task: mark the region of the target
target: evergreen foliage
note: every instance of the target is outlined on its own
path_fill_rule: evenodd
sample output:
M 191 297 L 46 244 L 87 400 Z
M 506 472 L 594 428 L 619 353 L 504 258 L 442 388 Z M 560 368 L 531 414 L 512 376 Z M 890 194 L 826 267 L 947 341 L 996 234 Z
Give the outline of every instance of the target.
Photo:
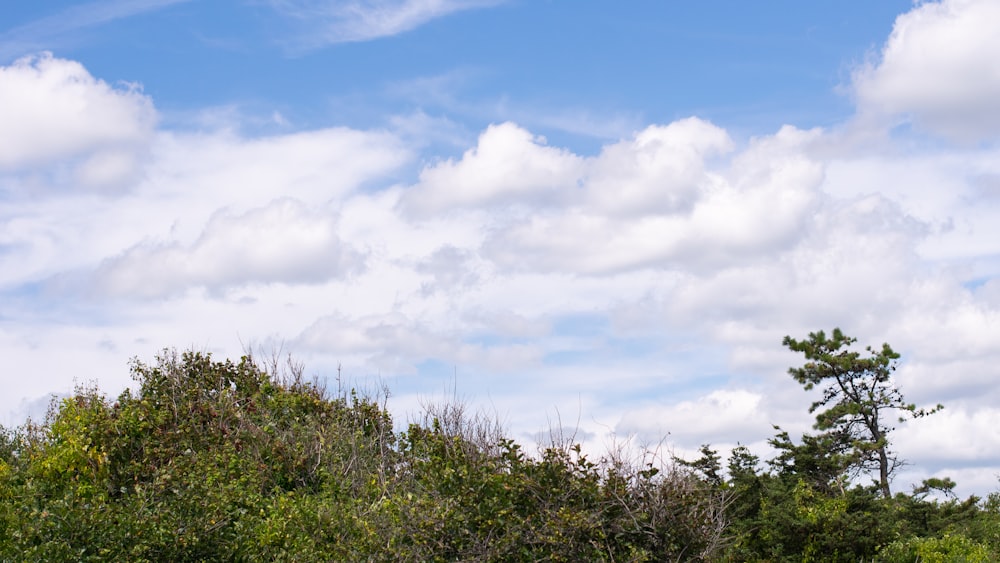
M 894 429 L 886 424 L 887 414 L 894 411 L 916 418 L 937 412 L 942 406 L 927 410 L 905 402 L 901 393 L 890 381 L 900 356 L 886 343 L 877 351 L 867 346 L 868 358 L 848 348 L 857 341 L 836 328 L 829 339 L 823 331 L 810 333 L 808 339 L 800 341 L 787 336 L 782 343 L 793 351 L 802 353 L 808 361 L 801 367 L 789 369 L 789 373 L 807 390 L 823 385 L 822 398 L 810 405 L 809 413 L 816 413 L 815 428 L 824 433 L 817 437 L 810 437 L 811 447 L 817 446 L 830 452 L 829 463 L 859 472 L 878 470 L 878 489 L 885 498 L 891 497 L 890 480 L 899 462 L 889 448 L 888 434 Z M 906 420 L 901 414 L 898 421 Z

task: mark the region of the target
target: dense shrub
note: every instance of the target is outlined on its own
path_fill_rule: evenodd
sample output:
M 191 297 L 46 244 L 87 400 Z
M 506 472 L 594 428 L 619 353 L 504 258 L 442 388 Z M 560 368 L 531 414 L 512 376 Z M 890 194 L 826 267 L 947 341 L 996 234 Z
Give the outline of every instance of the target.
M 664 459 L 660 451 L 619 446 L 593 459 L 571 440 L 556 439 L 536 453 L 528 453 L 491 417 L 467 413 L 461 402 L 430 406 L 403 432 L 396 432 L 385 406 L 386 390 L 374 396 L 340 389 L 332 394 L 303 378 L 300 366 L 272 361 L 265 368 L 247 356 L 236 362 L 214 360 L 207 354 L 166 352 L 152 365 L 132 364 L 137 387 L 110 400 L 93 387 L 80 387 L 72 396 L 53 403 L 45 420 L 0 431 L 0 561 L 770 561 L 1000 561 L 1000 493 L 981 499 L 928 499 L 932 489 L 951 494 L 950 479 L 931 479 L 913 493 L 887 497 L 883 485 L 860 486 L 853 478 L 837 435 L 805 435 L 798 444 L 781 430 L 771 442 L 778 454 L 764 465 L 745 448 L 735 448 L 724 470 L 719 455 L 706 444 L 697 460 Z
M 350 391 L 330 396 L 318 385 L 304 381 L 298 368 L 276 377 L 245 356 L 239 363 L 214 361 L 209 355 L 164 353 L 153 366 L 133 363 L 138 388 L 111 400 L 89 387 L 53 405 L 46 420 L 0 434 L 0 560 L 154 561 L 257 560 L 291 561 L 374 560 L 443 561 L 450 560 L 655 561 L 712 557 L 723 545 L 725 495 L 682 468 L 631 463 L 621 456 L 608 456 L 592 463 L 577 446 L 551 447 L 532 457 L 484 417 L 467 417 L 459 404 L 429 410 L 425 419 L 397 436 L 383 403 Z

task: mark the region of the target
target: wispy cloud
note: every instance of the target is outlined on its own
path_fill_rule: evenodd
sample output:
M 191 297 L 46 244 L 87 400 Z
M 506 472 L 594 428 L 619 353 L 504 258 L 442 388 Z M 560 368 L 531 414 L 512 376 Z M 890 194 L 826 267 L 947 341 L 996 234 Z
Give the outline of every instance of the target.
M 353 0 L 341 2 L 331 2 L 319 0 L 270 0 L 271 7 L 287 16 L 316 25 L 317 29 L 306 37 L 299 39 L 294 46 L 299 49 L 311 49 L 330 44 L 365 41 L 399 34 L 416 28 L 432 20 L 460 11 L 497 5 L 506 0 Z
M 558 107 L 529 99 L 515 99 L 503 94 L 480 96 L 472 93 L 494 83 L 497 76 L 482 68 L 462 67 L 441 74 L 418 77 L 388 84 L 385 92 L 388 97 L 408 102 L 426 111 L 461 116 L 476 122 L 485 124 L 509 121 L 544 130 L 565 132 L 574 135 L 599 139 L 622 139 L 643 128 L 642 118 L 638 114 L 613 111 L 595 112 L 587 108 L 563 105 Z
M 73 6 L 55 14 L 38 19 L 0 33 L 0 60 L 14 58 L 33 52 L 52 48 L 59 45 L 68 33 L 82 29 L 101 25 L 118 19 L 125 18 L 177 4 L 188 2 L 191 0 L 99 0 L 92 2 Z

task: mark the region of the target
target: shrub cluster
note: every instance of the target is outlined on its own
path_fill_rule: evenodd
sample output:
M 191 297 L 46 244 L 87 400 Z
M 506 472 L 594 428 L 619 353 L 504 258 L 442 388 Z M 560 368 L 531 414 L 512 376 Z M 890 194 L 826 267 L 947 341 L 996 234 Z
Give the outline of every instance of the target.
M 326 393 L 320 386 L 303 380 L 297 368 L 278 378 L 245 356 L 238 364 L 197 353 L 163 354 L 155 365 L 133 364 L 138 391 L 126 391 L 113 401 L 86 387 L 54 405 L 45 421 L 4 432 L 0 444 L 0 560 L 51 561 L 601 561 L 655 561 L 710 558 L 722 553 L 726 495 L 681 466 L 636 462 L 614 454 L 593 462 L 575 445 L 554 445 L 530 456 L 485 418 L 467 416 L 459 404 L 430 408 L 423 421 L 398 434 L 383 403 L 355 392 Z
M 708 444 L 696 460 L 663 459 L 656 451 L 615 450 L 591 460 L 573 440 L 559 440 L 528 454 L 492 418 L 467 414 L 461 403 L 431 406 L 403 432 L 396 432 L 385 404 L 386 390 L 376 396 L 343 390 L 329 393 L 316 383 L 303 380 L 300 366 L 260 365 L 251 358 L 219 362 L 204 354 L 165 352 L 154 365 L 132 363 L 137 386 L 112 400 L 88 386 L 53 404 L 45 421 L 0 431 L 0 561 L 884 561 L 1000 561 L 1000 497 L 954 499 L 951 479 L 930 479 L 912 493 L 887 496 L 885 482 L 859 483 L 857 448 L 840 434 L 804 435 L 799 444 L 781 430 L 771 442 L 778 454 L 764 464 L 744 447 L 735 448 L 726 465 Z M 934 491 L 947 495 L 946 501 L 931 498 Z

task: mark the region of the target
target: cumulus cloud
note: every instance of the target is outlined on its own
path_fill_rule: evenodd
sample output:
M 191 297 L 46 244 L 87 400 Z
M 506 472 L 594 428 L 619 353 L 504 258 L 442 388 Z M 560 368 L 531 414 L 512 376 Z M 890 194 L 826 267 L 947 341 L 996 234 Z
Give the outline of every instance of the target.
M 165 244 L 145 243 L 132 247 L 121 255 L 106 261 L 97 269 L 96 282 L 99 292 L 114 296 L 137 296 L 146 298 L 173 295 L 192 287 L 204 287 L 214 292 L 251 283 L 315 283 L 352 274 L 363 266 L 363 255 L 337 237 L 335 217 L 327 213 L 311 211 L 299 202 L 285 199 L 241 215 L 220 212 L 210 220 L 200 237 L 189 246 L 174 242 Z
M 629 139 L 604 148 L 599 156 L 591 162 L 586 180 L 586 207 L 615 215 L 648 215 L 689 211 L 702 190 L 710 189 L 713 178 L 707 173 L 706 159 L 729 152 L 733 147 L 732 141 L 723 129 L 695 117 L 677 121 L 665 126 L 649 126 Z
M 505 0 L 354 0 L 339 2 L 331 2 L 312 0 L 270 0 L 270 4 L 280 12 L 298 19 L 311 21 L 313 25 L 322 26 L 306 47 L 316 47 L 327 44 L 364 41 L 395 35 L 411 30 L 433 20 L 456 12 L 499 4 Z
M 0 185 L 23 197 L 11 197 L 0 203 L 0 287 L 13 287 L 75 272 L 87 271 L 139 244 L 190 246 L 220 209 L 233 216 L 266 207 L 277 198 L 290 198 L 310 208 L 336 210 L 344 198 L 394 174 L 412 158 L 412 152 L 391 134 L 332 128 L 290 134 L 248 138 L 227 131 L 198 133 L 176 132 L 155 134 L 141 163 L 140 179 L 126 183 L 127 190 L 104 192 L 97 198 L 93 191 L 58 190 L 60 180 L 48 172 L 63 165 L 66 160 L 32 167 L 5 177 L 0 174 Z M 126 158 L 109 151 L 89 164 L 80 165 L 78 173 L 102 177 L 114 174 Z M 373 235 L 354 231 L 349 234 L 364 249 Z M 349 219 L 371 219 L 370 208 L 351 211 Z M 372 233 L 378 233 L 381 224 L 368 227 Z M 341 214 L 338 229 L 346 218 Z M 47 197 L 30 197 L 40 192 Z
M 541 138 L 512 123 L 489 126 L 480 136 L 476 148 L 466 152 L 460 161 L 449 160 L 424 169 L 420 175 L 420 182 L 405 194 L 401 202 L 403 210 L 424 216 L 454 209 L 513 203 L 545 204 L 568 195 L 565 191 L 572 188 L 580 174 L 582 159 L 564 150 L 546 146 Z
M 920 128 L 958 140 L 969 141 L 994 138 L 1000 133 L 1000 72 L 995 61 L 995 53 L 1000 52 L 1000 34 L 995 33 L 1000 23 L 1000 5 L 992 0 L 943 0 L 939 2 L 921 2 L 909 12 L 898 17 L 891 35 L 883 47 L 878 60 L 857 70 L 853 78 L 854 91 L 861 115 L 901 115 L 911 118 Z
M 595 172 L 575 179 L 583 188 L 567 194 L 568 206 L 538 212 L 492 232 L 484 247 L 484 254 L 508 269 L 544 271 L 565 271 L 598 274 L 648 267 L 677 268 L 712 268 L 746 261 L 792 244 L 809 219 L 816 202 L 817 189 L 823 177 L 823 167 L 806 153 L 807 142 L 819 133 L 786 128 L 774 136 L 758 139 L 734 160 L 731 169 L 710 170 L 708 159 L 731 148 L 729 137 L 718 128 L 701 120 L 684 120 L 665 127 L 654 126 L 637 134 L 634 140 L 615 145 L 588 162 L 587 169 Z
M 0 131 L 0 170 L 14 171 L 66 159 L 79 159 L 79 180 L 86 184 L 103 184 L 116 181 L 132 173 L 137 152 L 144 150 L 151 137 L 156 120 L 156 113 L 149 98 L 133 85 L 115 87 L 95 78 L 79 63 L 53 57 L 48 53 L 20 59 L 10 66 L 0 67 L 0 121 L 4 124 Z

